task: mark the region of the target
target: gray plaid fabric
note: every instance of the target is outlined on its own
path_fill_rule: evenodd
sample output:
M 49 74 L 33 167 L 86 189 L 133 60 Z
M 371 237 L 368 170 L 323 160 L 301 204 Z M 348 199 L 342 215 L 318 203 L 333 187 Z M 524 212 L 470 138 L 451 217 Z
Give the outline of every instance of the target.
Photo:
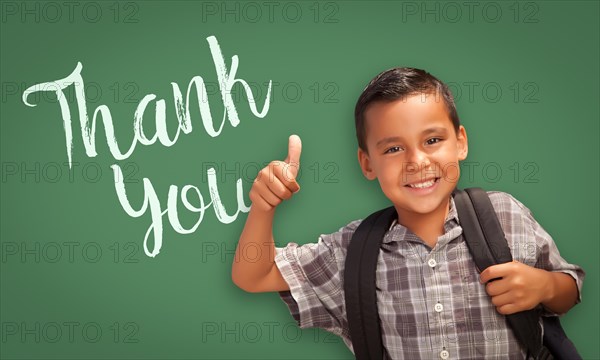
M 384 237 L 377 268 L 377 296 L 386 358 L 399 359 L 507 359 L 525 358 L 525 353 L 518 344 L 503 315 L 497 312 L 479 279 L 479 275 L 462 235 L 462 230 L 452 198 L 450 210 L 444 225 L 445 232 L 439 239 L 433 250 L 403 225 L 394 223 Z M 291 290 L 279 293 L 301 328 L 319 327 L 340 336 L 352 351 L 344 301 L 343 275 L 346 250 L 354 232 L 362 220 L 356 220 L 343 227 L 338 232 L 320 235 L 318 242 L 301 245 L 290 243 L 283 248 L 277 247 L 275 261 Z M 547 270 L 567 273 L 575 279 L 579 292 L 577 303 L 581 301 L 581 288 L 585 273 L 579 266 L 567 263 L 561 256 L 551 236 L 536 222 L 527 208 L 509 194 L 501 192 L 488 192 L 506 235 L 514 259 L 528 265 Z M 544 316 L 556 315 L 539 305 Z

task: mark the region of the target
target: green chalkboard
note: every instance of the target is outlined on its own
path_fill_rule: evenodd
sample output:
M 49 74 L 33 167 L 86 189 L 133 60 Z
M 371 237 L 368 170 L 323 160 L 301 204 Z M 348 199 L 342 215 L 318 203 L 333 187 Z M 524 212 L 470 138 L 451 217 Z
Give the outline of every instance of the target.
M 459 115 L 469 134 L 469 156 L 463 165 L 462 187 L 476 186 L 508 192 L 527 205 L 556 242 L 564 258 L 583 267 L 587 274 L 581 302 L 562 321 L 585 359 L 599 359 L 599 135 L 599 3 L 595 1 L 253 1 L 2 1 L 0 9 L 1 135 L 0 358 L 9 359 L 349 359 L 353 356 L 338 337 L 317 329 L 300 330 L 276 293 L 247 294 L 231 282 L 232 257 L 250 206 L 248 192 L 259 169 L 269 161 L 286 157 L 288 136 L 296 133 L 303 139 L 299 193 L 277 209 L 274 232 L 277 244 L 316 242 L 320 234 L 334 232 L 346 224 L 388 204 L 377 183 L 364 179 L 356 158 L 353 107 L 363 87 L 379 71 L 400 65 L 425 69 L 450 85 L 456 99 Z

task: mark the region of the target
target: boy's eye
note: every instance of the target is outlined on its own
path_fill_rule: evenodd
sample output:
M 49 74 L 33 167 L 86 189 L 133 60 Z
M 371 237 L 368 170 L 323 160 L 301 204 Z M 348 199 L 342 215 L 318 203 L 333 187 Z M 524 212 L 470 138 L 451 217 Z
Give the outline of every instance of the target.
M 426 141 L 427 144 L 430 145 L 440 142 L 443 139 L 439 138 L 431 138 Z
M 400 151 L 400 147 L 399 146 L 395 146 L 393 147 L 392 147 L 386 150 L 385 153 L 393 153 L 399 151 Z

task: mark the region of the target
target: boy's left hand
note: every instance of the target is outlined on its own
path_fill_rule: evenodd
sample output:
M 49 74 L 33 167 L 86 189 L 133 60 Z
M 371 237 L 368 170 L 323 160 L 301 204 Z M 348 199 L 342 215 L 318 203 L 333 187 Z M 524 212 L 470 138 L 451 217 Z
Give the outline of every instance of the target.
M 548 299 L 549 294 L 552 283 L 548 272 L 516 261 L 513 261 L 508 263 L 493 265 L 484 270 L 480 275 L 480 282 L 486 285 L 486 291 L 491 297 L 494 305 L 499 313 L 506 315 L 526 310 L 532 309 L 542 302 Z M 492 278 L 497 280 L 488 283 Z

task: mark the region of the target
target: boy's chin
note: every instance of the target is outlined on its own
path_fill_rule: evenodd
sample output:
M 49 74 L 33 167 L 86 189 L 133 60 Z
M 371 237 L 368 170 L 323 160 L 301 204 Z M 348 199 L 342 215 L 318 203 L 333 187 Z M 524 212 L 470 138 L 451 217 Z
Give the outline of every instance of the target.
M 414 206 L 404 208 L 407 210 L 407 211 L 416 215 L 428 215 L 434 213 L 447 203 L 447 202 L 442 201 L 441 202 L 429 203 L 425 204 L 421 204 Z

